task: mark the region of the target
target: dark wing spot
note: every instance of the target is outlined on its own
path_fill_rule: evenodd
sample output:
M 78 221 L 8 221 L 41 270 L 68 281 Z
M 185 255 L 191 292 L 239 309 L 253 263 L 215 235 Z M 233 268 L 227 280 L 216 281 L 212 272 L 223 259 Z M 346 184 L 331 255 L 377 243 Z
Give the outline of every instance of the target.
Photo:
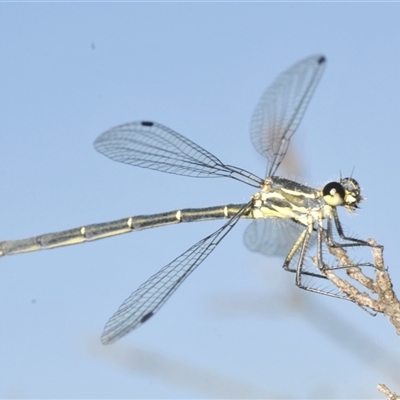
M 321 56 L 318 60 L 318 64 L 322 64 L 322 63 L 326 62 L 326 60 L 325 56 Z
M 144 315 L 140 321 L 142 323 L 146 322 L 149 319 L 154 315 L 153 312 L 149 312 L 148 314 Z
M 147 121 L 143 121 L 141 122 L 142 126 L 148 126 L 150 127 L 154 125 L 154 123 L 152 122 Z

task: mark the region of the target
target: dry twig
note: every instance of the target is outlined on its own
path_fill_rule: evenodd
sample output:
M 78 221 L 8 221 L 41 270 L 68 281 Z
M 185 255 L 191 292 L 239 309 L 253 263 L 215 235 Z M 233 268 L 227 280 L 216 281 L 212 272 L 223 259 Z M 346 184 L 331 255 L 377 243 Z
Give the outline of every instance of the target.
M 336 247 L 330 244 L 325 235 L 324 241 L 329 251 L 337 260 L 340 266 L 344 268 L 349 277 L 368 291 L 361 291 L 351 283 L 341 278 L 337 274 L 338 268 L 331 268 L 324 264 L 324 268 L 321 269 L 321 273 L 328 279 L 350 300 L 365 309 L 366 308 L 376 313 L 382 313 L 387 317 L 395 328 L 398 335 L 400 335 L 400 304 L 393 289 L 393 286 L 388 272 L 384 265 L 383 252 L 383 246 L 378 245 L 375 240 L 371 239 L 366 240 L 371 246 L 375 278 L 375 280 L 363 273 L 362 266 L 372 264 L 356 264 L 352 262 L 344 247 Z M 378 390 L 385 395 L 387 400 L 400 400 L 400 396 L 390 390 L 383 384 L 378 384 Z M 318 265 L 315 258 L 314 263 Z
M 379 391 L 385 395 L 387 400 L 400 400 L 400 396 L 393 392 L 389 389 L 383 384 L 378 384 L 377 388 L 378 388 Z
M 400 335 L 400 304 L 395 294 L 391 280 L 388 272 L 384 265 L 383 254 L 383 246 L 379 246 L 372 238 L 367 240 L 371 246 L 375 269 L 374 271 L 375 279 L 373 279 L 364 274 L 360 264 L 354 264 L 343 247 L 336 247 L 329 245 L 327 239 L 325 242 L 330 253 L 338 260 L 339 264 L 345 268 L 347 275 L 353 280 L 369 291 L 362 292 L 351 283 L 341 278 L 336 274 L 336 270 L 326 266 L 321 271 L 347 298 L 361 307 L 369 309 L 376 313 L 382 313 L 387 317 L 396 329 L 397 334 Z

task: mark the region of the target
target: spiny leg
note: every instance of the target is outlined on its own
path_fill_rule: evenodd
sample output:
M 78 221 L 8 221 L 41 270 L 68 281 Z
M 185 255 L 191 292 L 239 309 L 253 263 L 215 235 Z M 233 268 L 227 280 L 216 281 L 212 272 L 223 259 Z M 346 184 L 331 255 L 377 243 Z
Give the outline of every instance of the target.
M 303 271 L 303 267 L 302 267 L 309 240 L 310 236 L 312 232 L 312 225 L 311 228 L 307 227 L 300 235 L 296 242 L 293 246 L 286 258 L 282 267 L 287 271 L 298 274 L 299 272 L 299 265 L 301 270 L 301 274 L 314 277 L 326 279 L 324 275 L 314 273 L 306 271 Z M 304 248 L 304 242 L 306 241 L 306 246 L 304 250 L 304 255 L 302 249 L 299 260 L 298 264 L 296 268 L 290 268 L 290 263 L 295 255 L 298 251 L 300 247 Z M 309 229 L 311 229 L 311 233 L 309 233 Z M 296 276 L 296 282 L 298 280 Z M 306 236 L 308 236 L 307 241 Z
M 381 245 L 373 245 L 366 241 L 348 236 L 345 235 L 341 224 L 336 209 L 333 212 L 333 217 L 336 229 L 340 238 L 343 240 L 346 240 L 351 243 L 340 243 L 335 241 L 333 237 L 332 230 L 332 222 L 331 218 L 328 219 L 327 226 L 327 239 L 326 241 L 328 246 L 341 248 L 348 247 L 358 247 L 362 246 L 375 247 L 384 247 Z
M 349 260 L 347 253 L 345 253 L 347 257 L 345 262 L 342 262 L 340 257 L 336 255 L 335 256 L 339 263 L 339 265 L 329 266 L 323 262 L 322 251 L 322 242 L 324 242 L 328 248 L 340 249 L 345 252 L 345 247 L 349 247 L 360 246 L 364 246 L 364 244 L 350 244 L 346 246 L 346 244 L 342 245 L 337 243 L 332 243 L 332 237 L 330 219 L 328 222 L 328 228 L 324 229 L 322 226 L 320 229 L 318 249 L 318 255 L 317 259 L 318 267 L 321 271 L 345 269 L 353 267 L 359 268 L 364 267 L 369 267 L 378 268 L 376 265 L 370 262 L 348 262 Z M 365 243 L 370 247 L 375 247 L 367 242 Z M 378 245 L 377 247 L 383 247 Z
M 308 242 L 310 238 L 312 231 L 308 228 L 304 234 L 304 239 L 301 245 L 300 255 L 296 270 L 296 285 L 300 288 L 309 292 L 316 293 L 324 295 L 335 298 L 343 299 L 352 301 L 351 299 L 344 296 L 309 286 L 303 284 L 301 279 L 303 275 L 307 275 L 303 270 L 303 265 L 307 250 Z M 322 242 L 324 237 L 323 234 L 324 230 L 322 224 L 320 223 L 317 230 L 317 257 L 314 258 L 314 261 L 318 268 L 323 272 L 326 268 L 326 266 L 323 261 L 322 252 Z M 315 276 L 322 277 L 328 279 L 325 275 L 319 275 L 315 274 Z

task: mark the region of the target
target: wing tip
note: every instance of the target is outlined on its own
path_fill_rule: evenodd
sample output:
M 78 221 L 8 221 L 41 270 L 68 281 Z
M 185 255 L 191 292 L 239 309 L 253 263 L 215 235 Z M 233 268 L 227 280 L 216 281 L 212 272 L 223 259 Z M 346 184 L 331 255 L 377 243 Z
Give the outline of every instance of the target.
M 141 318 L 140 323 L 142 324 L 150 319 L 154 314 L 154 312 L 152 311 L 150 311 Z

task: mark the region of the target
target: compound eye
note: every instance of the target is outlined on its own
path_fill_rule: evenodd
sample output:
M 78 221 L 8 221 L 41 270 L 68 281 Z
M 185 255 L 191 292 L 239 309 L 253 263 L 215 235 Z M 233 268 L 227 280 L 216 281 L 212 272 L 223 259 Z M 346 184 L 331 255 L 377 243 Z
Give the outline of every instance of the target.
M 325 201 L 328 205 L 335 206 L 343 205 L 344 203 L 345 195 L 345 191 L 343 187 L 340 183 L 336 182 L 329 182 L 323 189 L 323 196 Z

